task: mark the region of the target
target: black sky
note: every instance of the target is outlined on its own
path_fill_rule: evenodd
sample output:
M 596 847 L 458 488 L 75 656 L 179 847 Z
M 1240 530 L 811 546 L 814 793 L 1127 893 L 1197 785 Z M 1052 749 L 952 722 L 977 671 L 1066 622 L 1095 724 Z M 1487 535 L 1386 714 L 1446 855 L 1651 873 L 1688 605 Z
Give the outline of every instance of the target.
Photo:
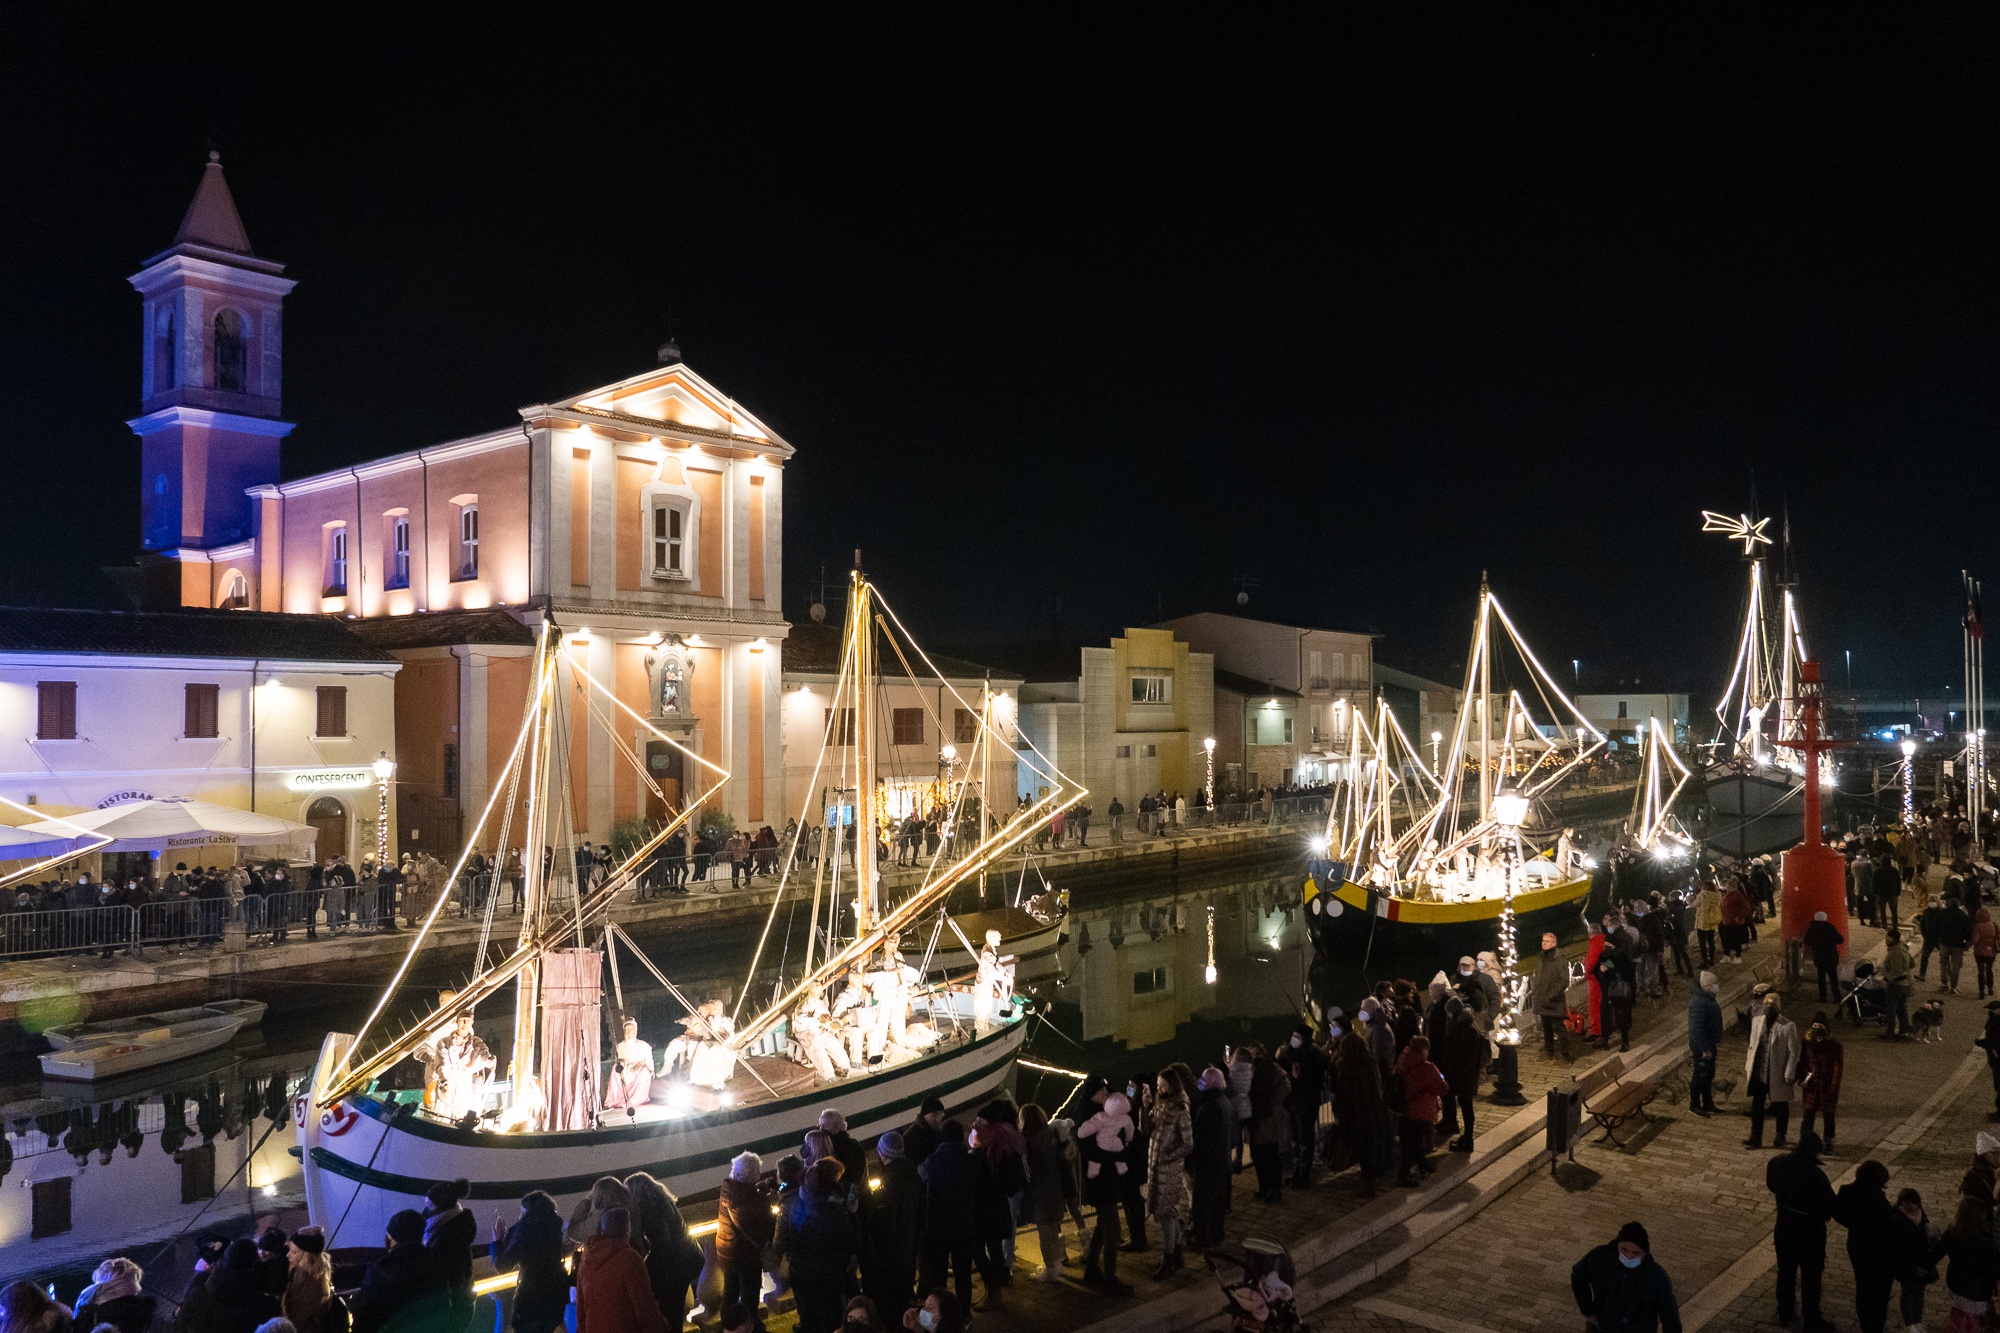
M 214 138 L 256 249 L 291 266 L 286 335 L 287 476 L 504 425 L 517 408 L 645 370 L 671 321 L 692 365 L 788 437 L 786 610 L 799 616 L 822 559 L 836 575 L 856 544 L 905 614 L 944 638 L 1076 633 L 1227 603 L 1239 579 L 1254 580 L 1253 612 L 1380 627 L 1383 657 L 1428 666 L 1456 661 L 1482 567 L 1550 658 L 1640 669 L 1706 690 L 1725 659 L 1739 569 L 1723 542 L 1697 533 L 1702 508 L 1789 503 L 1811 638 L 1828 659 L 1853 650 L 1856 685 L 1932 689 L 1957 679 L 1957 570 L 2000 571 L 1993 557 L 2000 348 L 2000 17 L 1990 5 L 1852 6 L 657 6 L 587 22 L 559 10 L 338 9 L 322 27 L 270 6 L 237 10 L 81 5 L 9 8 L 1 25 L 0 402 L 12 457 L 0 595 L 76 601 L 104 595 L 87 570 L 129 559 L 137 541 L 138 300 L 124 278 L 169 241 Z

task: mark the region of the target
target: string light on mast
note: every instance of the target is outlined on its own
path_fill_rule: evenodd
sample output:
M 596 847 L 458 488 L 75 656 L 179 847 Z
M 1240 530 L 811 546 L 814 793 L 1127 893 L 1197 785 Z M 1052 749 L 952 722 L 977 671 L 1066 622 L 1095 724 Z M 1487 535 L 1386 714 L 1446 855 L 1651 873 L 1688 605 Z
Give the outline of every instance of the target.
M 1214 754 L 1217 743 L 1212 735 L 1203 740 L 1206 762 L 1205 791 L 1207 808 L 1213 812 L 1215 805 L 1214 780 Z
M 1215 911 L 1212 902 L 1206 910 L 1207 959 L 1204 973 L 1205 983 L 1209 985 L 1216 984 L 1218 974 L 1215 959 Z
M 1529 812 L 1530 798 L 1523 793 L 1501 791 L 1492 798 L 1492 816 L 1506 840 L 1504 844 L 1503 894 L 1499 920 L 1498 953 L 1502 1004 L 1496 1018 L 1493 1039 L 1500 1051 L 1492 1100 L 1502 1105 L 1525 1105 L 1518 1074 L 1519 1022 L 1526 980 L 1518 972 L 1517 924 L 1514 903 L 1521 862 L 1520 833 Z
M 1902 742 L 1901 748 L 1904 757 L 1902 767 L 1903 807 L 1903 822 L 1907 825 L 1913 825 L 1915 821 L 1913 768 L 1917 744 L 1914 739 L 1907 739 Z

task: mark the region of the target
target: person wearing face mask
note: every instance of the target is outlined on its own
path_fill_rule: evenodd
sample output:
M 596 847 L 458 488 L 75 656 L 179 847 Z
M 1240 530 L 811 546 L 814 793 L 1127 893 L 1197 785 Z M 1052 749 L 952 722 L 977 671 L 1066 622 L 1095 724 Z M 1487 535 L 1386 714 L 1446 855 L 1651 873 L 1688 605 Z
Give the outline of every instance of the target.
M 1320 1110 L 1324 1100 L 1329 1063 L 1327 1054 L 1315 1043 L 1310 1025 L 1301 1022 L 1293 1031 L 1280 1057 L 1293 1083 L 1288 1104 L 1294 1158 L 1292 1182 L 1295 1187 L 1310 1187 L 1318 1137 Z
M 1763 1129 L 1767 1103 L 1775 1123 L 1775 1146 L 1785 1146 L 1794 1084 L 1799 1072 L 1801 1044 L 1796 1026 L 1783 1013 L 1778 992 L 1766 990 L 1761 997 L 1763 1004 L 1752 1021 L 1744 1075 L 1751 1094 L 1751 1131 L 1743 1146 L 1754 1150 L 1763 1147 Z
M 1600 1333 L 1680 1333 L 1682 1324 L 1670 1277 L 1651 1255 L 1648 1233 L 1637 1221 L 1624 1224 L 1614 1241 L 1591 1249 L 1572 1267 L 1572 1293 L 1588 1329 Z
M 902 1326 L 911 1333 L 965 1333 L 966 1325 L 961 1304 L 952 1293 L 942 1288 L 935 1288 L 926 1294 L 921 1305 L 905 1311 Z
M 1800 1127 L 1802 1132 L 1813 1129 L 1816 1114 L 1824 1119 L 1823 1136 L 1827 1152 L 1833 1150 L 1836 1131 L 1835 1119 L 1844 1066 L 1844 1051 L 1841 1043 L 1831 1035 L 1828 1016 L 1823 1011 L 1815 1014 L 1807 1033 L 1803 1048 L 1799 1090 L 1802 1115 Z
M 1691 1067 L 1689 1086 L 1690 1108 L 1695 1115 L 1705 1118 L 1716 1113 L 1713 1088 L 1720 1043 L 1723 1032 L 1723 1017 L 1716 995 L 1718 980 L 1712 971 L 1703 970 L 1690 997 L 1688 1027 Z

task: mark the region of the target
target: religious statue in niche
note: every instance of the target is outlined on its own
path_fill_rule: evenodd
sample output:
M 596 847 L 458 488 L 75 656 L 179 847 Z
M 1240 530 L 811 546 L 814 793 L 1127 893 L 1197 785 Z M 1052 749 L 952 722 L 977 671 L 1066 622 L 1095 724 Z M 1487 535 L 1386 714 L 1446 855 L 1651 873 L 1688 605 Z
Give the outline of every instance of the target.
M 648 654 L 647 666 L 653 680 L 654 716 L 664 718 L 684 718 L 687 714 L 687 692 L 690 688 L 693 668 L 679 642 L 675 639 Z

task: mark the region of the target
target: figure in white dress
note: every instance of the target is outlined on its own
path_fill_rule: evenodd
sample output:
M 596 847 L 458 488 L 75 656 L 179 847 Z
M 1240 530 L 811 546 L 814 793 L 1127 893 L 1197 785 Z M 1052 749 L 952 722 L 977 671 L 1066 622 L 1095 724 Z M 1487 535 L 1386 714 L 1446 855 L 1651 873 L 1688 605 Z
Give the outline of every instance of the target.
M 496 1062 L 486 1043 L 473 1032 L 473 1016 L 463 1012 L 455 1020 L 452 1031 L 439 1039 L 433 1048 L 432 1066 L 437 1088 L 434 1109 L 446 1118 L 456 1121 L 481 1110 Z
M 649 1103 L 653 1078 L 653 1051 L 651 1045 L 638 1037 L 636 1020 L 627 1017 L 623 1024 L 623 1038 L 615 1048 L 615 1059 L 607 1078 L 602 1104 L 607 1110 L 625 1108 L 629 1119 L 636 1119 L 636 1108 Z
M 800 1058 L 813 1069 L 819 1081 L 829 1081 L 850 1073 L 851 1064 L 844 1046 L 828 1028 L 829 1009 L 822 986 L 815 982 L 793 1016 L 791 1024 L 792 1037 Z
M 733 1024 L 719 1000 L 709 1000 L 698 1006 L 696 1012 L 680 1020 L 687 1031 L 667 1045 L 661 1075 L 670 1076 L 684 1068 L 687 1081 L 700 1086 L 720 1090 L 734 1073 L 735 1053 L 727 1044 L 733 1033 Z
M 985 945 L 979 953 L 974 988 L 974 1015 L 977 1026 L 991 1024 L 1012 993 L 1015 972 L 1013 956 L 1002 956 L 1000 952 L 1001 936 L 999 930 L 985 931 Z

